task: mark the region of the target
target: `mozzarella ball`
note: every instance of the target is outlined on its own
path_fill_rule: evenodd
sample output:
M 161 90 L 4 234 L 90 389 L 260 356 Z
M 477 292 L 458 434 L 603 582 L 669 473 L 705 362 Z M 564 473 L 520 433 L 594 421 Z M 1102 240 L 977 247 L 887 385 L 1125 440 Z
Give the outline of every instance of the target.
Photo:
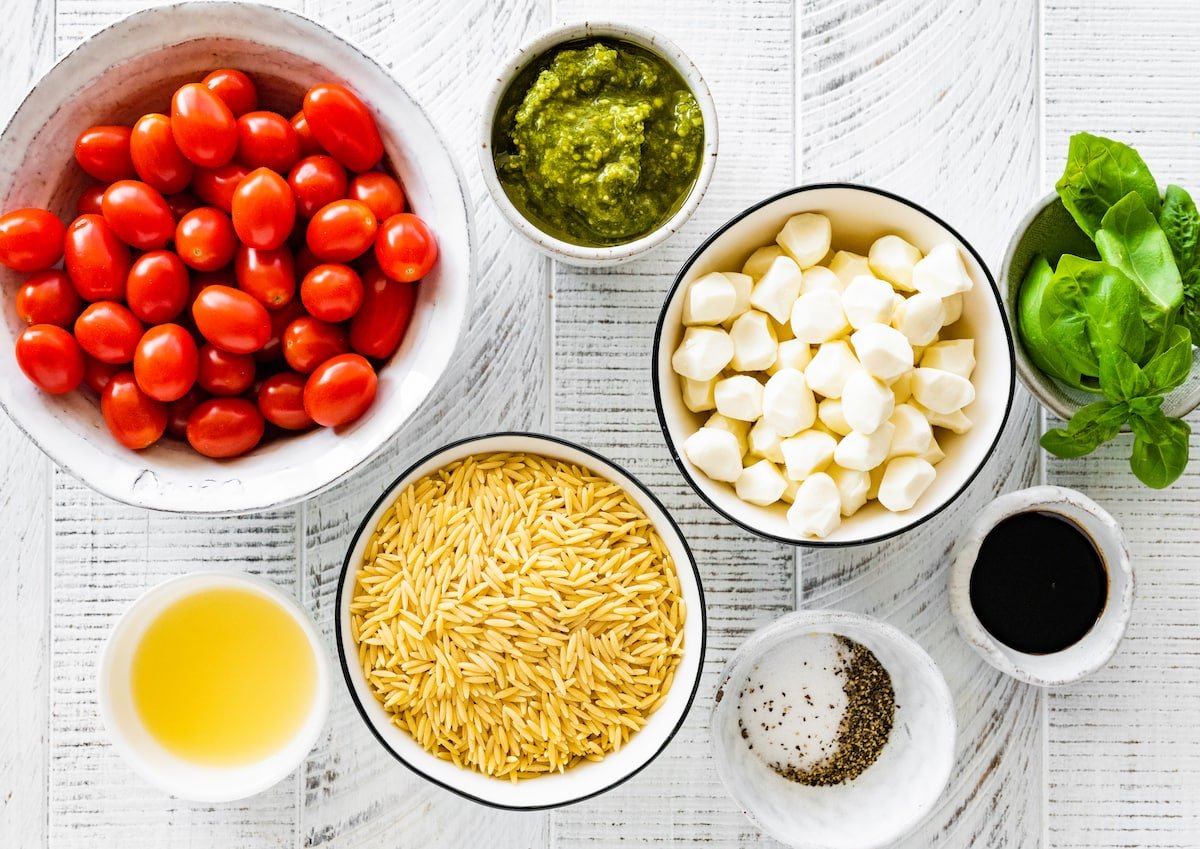
M 890 383 L 897 404 L 903 404 L 909 400 L 911 396 L 911 391 L 912 369 L 909 369 Z
M 708 327 L 691 327 L 686 329 L 682 342 L 672 356 L 672 366 L 676 373 L 689 379 L 703 381 L 710 380 L 729 364 L 734 355 L 734 341 L 724 330 Z
M 820 538 L 826 537 L 840 526 L 841 516 L 841 498 L 837 486 L 829 475 L 819 473 L 807 478 L 796 490 L 792 505 L 787 512 L 788 525 L 799 535 Z
M 684 296 L 683 313 L 683 324 L 688 326 L 697 325 L 718 325 L 732 316 L 736 300 L 736 290 L 727 276 L 719 272 L 712 272 L 701 277 L 691 283 Z
M 849 285 L 857 276 L 873 276 L 870 266 L 866 257 L 847 251 L 837 251 L 832 258 L 828 267 L 842 282 L 843 287 Z
M 803 371 L 811 361 L 812 357 L 811 347 L 807 343 L 793 338 L 779 343 L 777 353 L 777 358 L 775 362 L 768 370 L 768 374 L 774 374 L 785 368 Z
M 962 434 L 968 432 L 972 426 L 972 422 L 961 409 L 948 413 L 941 413 L 934 411 L 915 401 L 910 401 L 925 417 L 932 426 L 945 428 L 956 434 Z
M 851 516 L 865 505 L 870 484 L 870 473 L 857 470 L 846 469 L 836 465 L 831 465 L 827 470 L 827 474 L 832 478 L 838 489 L 841 502 L 841 512 L 843 516 Z
M 847 378 L 859 367 L 859 363 L 852 352 L 848 343 L 842 339 L 824 344 L 820 347 L 805 370 L 805 375 L 809 388 L 813 391 L 827 398 L 840 398 Z
M 851 432 L 852 428 L 846 419 L 844 413 L 843 402 L 836 398 L 825 398 L 818 406 L 818 421 L 836 435 L 843 436 Z
M 935 438 L 931 439 L 929 447 L 923 452 L 917 456 L 935 466 L 946 456 Z
M 894 409 L 894 396 L 889 387 L 863 370 L 859 369 L 852 373 L 846 382 L 841 396 L 842 410 L 846 421 L 854 431 L 865 434 L 873 433 L 890 418 Z
M 754 456 L 769 460 L 778 464 L 784 463 L 784 458 L 780 446 L 782 437 L 764 419 L 760 419 L 751 428 L 748 435 L 748 454 Z
M 803 373 L 795 369 L 782 369 L 769 378 L 762 392 L 762 418 L 783 437 L 788 437 L 812 426 L 816 418 L 816 401 Z
M 909 404 L 900 404 L 895 409 L 889 420 L 895 429 L 889 452 L 890 457 L 909 455 L 919 456 L 928 450 L 933 440 L 932 427 L 921 411 Z
M 681 393 L 685 405 L 691 412 L 700 412 L 715 409 L 714 387 L 717 382 L 716 378 L 705 381 L 697 381 L 681 376 Z
M 886 422 L 869 435 L 853 431 L 845 436 L 838 444 L 834 456 L 835 462 L 842 467 L 862 471 L 869 471 L 882 463 L 886 459 L 895 428 L 890 422 Z
M 833 436 L 814 430 L 809 430 L 781 441 L 781 448 L 784 458 L 786 476 L 793 480 L 803 480 L 816 473 L 823 471 L 833 460 L 837 442 Z
M 914 361 L 912 347 L 904 335 L 897 330 L 884 324 L 872 324 L 859 329 L 849 337 L 859 361 L 869 374 L 886 382 L 894 380 L 912 368 Z
M 826 267 L 817 265 L 804 270 L 802 274 L 801 294 L 826 289 L 841 292 L 845 289 L 845 285 L 836 274 Z
M 926 348 L 919 361 L 922 368 L 930 368 L 948 371 L 961 377 L 969 379 L 974 370 L 976 363 L 974 352 L 974 339 L 956 339 L 940 341 Z
M 712 414 L 705 423 L 703 427 L 722 430 L 730 433 L 735 437 L 739 450 L 740 456 L 744 456 L 748 449 L 748 435 L 750 428 L 750 422 L 728 418 L 718 412 Z
M 936 296 L 926 293 L 917 293 L 902 301 L 897 307 L 892 318 L 892 325 L 907 338 L 910 344 L 914 346 L 929 345 L 937 335 L 944 323 L 945 309 L 943 301 Z
M 945 316 L 943 320 L 943 326 L 948 326 L 953 324 L 961 318 L 963 309 L 964 297 L 961 293 L 942 300 L 945 308 Z
M 734 272 L 725 272 L 724 275 L 733 287 L 735 292 L 735 301 L 729 316 L 723 324 L 729 325 L 735 319 L 750 309 L 750 301 L 753 285 L 753 279 L 745 274 Z
M 769 245 L 756 249 L 746 261 L 742 268 L 742 274 L 757 279 L 762 277 L 775 259 L 783 255 L 782 249 L 777 245 Z
M 799 267 L 789 256 L 780 256 L 773 261 L 766 272 L 753 287 L 750 302 L 752 307 L 767 313 L 780 322 L 788 321 L 791 314 L 792 307 L 800 293 L 802 275 Z
M 895 292 L 889 283 L 871 276 L 861 276 L 854 279 L 846 288 L 842 295 L 842 308 L 851 326 L 856 330 L 875 323 L 887 324 L 892 322 Z
M 894 512 L 900 512 L 910 509 L 933 482 L 936 476 L 934 468 L 930 463 L 916 457 L 898 457 L 888 462 L 879 487 L 878 499 L 885 508 Z
M 970 404 L 975 398 L 974 386 L 968 379 L 948 371 L 934 368 L 921 367 L 914 370 L 912 382 L 913 397 L 925 407 L 937 413 L 950 414 Z
M 868 264 L 876 276 L 889 282 L 901 291 L 911 291 L 914 287 L 912 283 L 913 270 L 916 263 L 923 258 L 920 250 L 899 236 L 893 235 L 886 235 L 875 241 L 869 250 Z
M 765 459 L 743 469 L 735 484 L 735 492 L 740 499 L 749 503 L 761 506 L 767 506 L 778 501 L 787 488 L 787 482 L 773 463 Z
M 749 422 L 757 420 L 763 413 L 763 401 L 764 389 L 763 384 L 753 377 L 743 374 L 730 377 L 717 381 L 714 388 L 714 398 L 716 407 L 719 413 L 728 418 Z
M 796 339 L 812 344 L 818 344 L 830 341 L 848 332 L 850 328 L 843 309 L 841 295 L 834 290 L 819 290 L 801 295 L 794 303 L 791 313 L 791 326 Z
M 698 468 L 709 478 L 717 481 L 734 482 L 742 475 L 742 453 L 739 449 L 736 437 L 730 432 L 716 428 L 702 427 L 690 436 L 684 443 L 684 452 L 689 461 Z
M 971 290 L 973 283 L 963 263 L 959 249 L 951 243 L 944 243 L 935 247 L 912 268 L 912 286 L 921 292 L 926 292 L 941 298 L 946 298 Z
M 777 343 L 770 317 L 764 313 L 752 309 L 737 318 L 728 333 L 734 350 L 729 362 L 736 371 L 758 371 L 768 369 L 774 362 L 777 355 Z
M 826 216 L 815 213 L 803 213 L 790 217 L 777 236 L 776 241 L 784 251 L 803 269 L 818 265 L 829 251 L 832 237 L 832 224 Z

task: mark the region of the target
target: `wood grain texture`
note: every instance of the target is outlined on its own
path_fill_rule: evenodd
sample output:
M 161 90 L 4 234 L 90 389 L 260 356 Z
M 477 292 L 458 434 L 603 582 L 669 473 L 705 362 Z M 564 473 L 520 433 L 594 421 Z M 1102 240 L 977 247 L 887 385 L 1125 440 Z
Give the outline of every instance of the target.
M 1133 551 L 1137 596 L 1128 635 L 1112 662 L 1088 681 L 1050 693 L 1048 700 L 1048 848 L 1075 849 L 1195 847 L 1200 839 L 1200 600 L 1200 557 L 1195 548 L 1199 492 L 1200 415 L 1192 414 L 1191 467 L 1173 487 L 1159 493 L 1142 487 L 1128 469 L 1131 438 L 1123 435 L 1085 459 L 1047 462 L 1047 481 L 1083 490 L 1109 510 L 1124 528 Z M 1061 174 L 1070 133 L 1082 130 L 1121 138 L 1139 150 L 1162 185 L 1174 181 L 1196 193 L 1200 188 L 1200 139 L 1195 118 L 1200 114 L 1200 66 L 1196 58 L 1200 27 L 1195 5 L 1187 0 L 1155 0 L 1131 6 L 1112 0 L 1084 2 L 1047 1 L 1045 9 L 1045 151 L 1043 181 L 1048 188 Z
M 991 5 L 952 0 L 916 4 L 898 1 L 809 2 L 803 5 L 800 46 L 802 181 L 849 180 L 885 187 L 921 203 L 950 222 L 996 269 L 1007 238 L 1007 228 L 1037 193 L 1038 120 L 1037 7 L 1032 0 Z M 805 550 L 801 559 L 801 605 L 844 608 L 880 616 L 913 636 L 937 660 L 956 698 L 960 755 L 947 793 L 922 827 L 898 846 L 1035 846 L 1041 838 L 1041 695 L 1001 675 L 973 654 L 956 632 L 946 593 L 947 555 L 978 509 L 999 492 L 1028 485 L 1036 475 L 1033 407 L 1023 391 L 1018 397 L 999 448 L 964 498 L 917 530 L 887 543 L 841 551 Z

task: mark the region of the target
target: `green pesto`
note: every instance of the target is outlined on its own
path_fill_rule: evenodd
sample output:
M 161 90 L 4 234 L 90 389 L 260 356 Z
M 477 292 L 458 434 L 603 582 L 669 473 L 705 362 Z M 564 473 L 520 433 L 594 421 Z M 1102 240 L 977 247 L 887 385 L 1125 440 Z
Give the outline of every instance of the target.
M 540 229 L 566 241 L 588 246 L 607 246 L 630 242 L 655 230 L 677 211 L 694 185 L 703 158 L 704 126 L 699 104 L 681 76 L 666 61 L 631 43 L 607 39 L 594 39 L 562 46 L 541 59 L 515 80 L 502 98 L 492 136 L 498 177 L 512 203 Z

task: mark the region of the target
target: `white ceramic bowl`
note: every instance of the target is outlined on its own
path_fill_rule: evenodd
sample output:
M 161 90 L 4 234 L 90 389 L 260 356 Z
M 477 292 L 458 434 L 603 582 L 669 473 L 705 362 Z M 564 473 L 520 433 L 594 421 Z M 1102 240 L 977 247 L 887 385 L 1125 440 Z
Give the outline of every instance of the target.
M 798 849 L 878 849 L 890 845 L 917 826 L 937 802 L 947 783 L 954 763 L 956 726 L 953 700 L 943 676 L 929 656 L 917 643 L 894 627 L 865 615 L 835 611 L 801 611 L 784 616 L 751 635 L 730 658 L 720 680 L 711 719 L 712 744 L 717 770 L 725 786 L 754 824 L 772 837 Z M 811 634 L 832 634 L 846 637 L 868 648 L 888 671 L 894 689 L 896 708 L 894 725 L 878 760 L 859 776 L 846 784 L 818 787 L 802 785 L 778 774 L 747 746 L 738 726 L 738 695 L 755 666 L 770 653 L 786 650 L 793 641 Z
M 969 486 L 993 452 L 1010 411 L 1014 390 L 1013 341 L 993 280 L 978 253 L 948 224 L 911 201 L 876 188 L 844 184 L 819 184 L 792 189 L 765 200 L 738 214 L 709 237 L 683 266 L 665 300 L 654 338 L 652 372 L 654 398 L 667 445 L 682 473 L 701 498 L 725 518 L 756 534 L 789 544 L 813 546 L 855 545 L 885 539 L 913 528 L 943 510 Z M 800 536 L 788 525 L 784 501 L 764 508 L 739 500 L 731 485 L 709 479 L 684 456 L 682 445 L 710 414 L 696 414 L 686 409 L 670 359 L 683 337 L 683 296 L 692 281 L 712 271 L 738 270 L 756 248 L 771 244 L 788 217 L 803 212 L 820 212 L 832 220 L 834 247 L 865 255 L 874 240 L 887 233 L 897 233 L 925 251 L 946 240 L 959 246 L 974 286 L 965 296 L 962 317 L 954 327 L 954 336 L 974 338 L 977 366 L 971 378 L 977 399 L 964 410 L 974 423 L 969 432 L 959 436 L 940 429 L 937 438 L 947 457 L 937 465 L 937 478 L 911 510 L 893 514 L 873 500 L 821 540 Z
M 142 778 L 173 796 L 197 802 L 223 802 L 244 798 L 260 792 L 282 780 L 301 763 L 319 737 L 328 714 L 331 686 L 331 673 L 323 642 L 310 617 L 289 597 L 267 580 L 231 570 L 194 573 L 166 580 L 141 595 L 121 617 L 105 643 L 98 666 L 97 695 L 100 715 L 114 748 Z M 189 595 L 216 588 L 236 588 L 262 594 L 288 613 L 307 635 L 317 669 L 313 706 L 294 737 L 282 748 L 261 761 L 237 767 L 217 767 L 194 764 L 166 750 L 142 725 L 133 703 L 130 679 L 133 655 L 145 631 L 167 607 Z
M 485 98 L 481 110 L 479 145 L 480 166 L 490 194 L 514 229 L 548 256 L 576 266 L 596 267 L 616 264 L 630 260 L 659 246 L 680 229 L 698 206 L 708 187 L 716 162 L 718 143 L 718 131 L 716 107 L 708 86 L 695 64 L 674 44 L 659 33 L 643 27 L 609 21 L 593 21 L 562 25 L 547 30 L 526 42 L 501 65 Z M 685 201 L 670 219 L 654 231 L 633 241 L 610 247 L 588 247 L 568 242 L 544 232 L 526 218 L 509 199 L 496 173 L 492 144 L 493 125 L 501 99 L 513 81 L 524 69 L 550 51 L 568 42 L 594 37 L 607 37 L 626 41 L 642 47 L 669 63 L 687 83 L 700 106 L 705 126 L 704 152 L 699 174 Z
M 72 161 L 73 141 L 82 130 L 94 124 L 129 123 L 144 112 L 165 110 L 175 87 L 222 66 L 242 68 L 256 80 L 263 104 L 289 113 L 299 107 L 304 89 L 320 81 L 343 81 L 360 95 L 377 119 L 391 164 L 404 185 L 412 207 L 428 221 L 440 243 L 439 262 L 420 285 L 412 325 L 400 349 L 380 372 L 378 397 L 371 411 L 356 423 L 337 430 L 323 429 L 267 444 L 240 458 L 220 462 L 197 455 L 184 445 L 167 441 L 140 453 L 123 448 L 108 434 L 95 399 L 81 391 L 57 397 L 42 394 L 22 375 L 10 351 L 23 326 L 12 309 L 0 310 L 0 404 L 21 430 L 61 467 L 104 495 L 134 505 L 175 512 L 234 513 L 280 506 L 321 490 L 364 461 L 403 425 L 431 392 L 448 365 L 466 319 L 473 276 L 472 231 L 464 189 L 455 162 L 427 116 L 384 68 L 318 24 L 284 10 L 242 2 L 193 2 L 141 11 L 94 35 L 54 66 L 30 92 L 0 139 L 0 210 L 32 205 L 49 208 L 70 222 L 78 193 L 91 181 Z M 0 288 L 15 292 L 16 273 L 2 270 Z
M 1079 680 L 1102 668 L 1115 653 L 1130 621 L 1134 597 L 1134 579 L 1127 540 L 1119 525 L 1108 512 L 1082 493 L 1064 487 L 1044 485 L 1004 494 L 981 510 L 967 533 L 960 541 L 953 556 L 949 580 L 950 603 L 959 631 L 976 652 L 995 668 L 1021 681 L 1040 686 L 1060 686 Z M 970 601 L 970 580 L 983 539 L 1000 521 L 1024 512 L 1045 512 L 1058 514 L 1075 523 L 1093 542 L 1101 555 L 1108 577 L 1108 593 L 1104 609 L 1094 625 L 1078 642 L 1059 652 L 1041 655 L 1019 652 L 996 640 L 984 627 L 976 615 Z
M 657 498 L 638 479 L 595 452 L 555 437 L 525 433 L 498 433 L 466 439 L 446 446 L 419 460 L 386 489 L 364 518 L 348 549 L 337 591 L 336 640 L 343 673 L 353 701 L 374 736 L 393 757 L 428 780 L 476 802 L 509 810 L 536 810 L 572 804 L 612 789 L 642 770 L 663 751 L 682 724 L 694 700 L 702 670 L 706 638 L 706 616 L 702 586 L 694 558 L 677 525 Z M 349 609 L 359 564 L 379 520 L 410 483 L 456 460 L 472 455 L 503 451 L 533 453 L 581 465 L 621 486 L 647 514 L 673 557 L 687 610 L 683 653 L 666 701 L 621 749 L 596 762 L 583 762 L 563 772 L 515 782 L 493 778 L 442 760 L 422 748 L 411 736 L 396 727 L 372 692 L 357 662 L 358 651 L 349 627 Z

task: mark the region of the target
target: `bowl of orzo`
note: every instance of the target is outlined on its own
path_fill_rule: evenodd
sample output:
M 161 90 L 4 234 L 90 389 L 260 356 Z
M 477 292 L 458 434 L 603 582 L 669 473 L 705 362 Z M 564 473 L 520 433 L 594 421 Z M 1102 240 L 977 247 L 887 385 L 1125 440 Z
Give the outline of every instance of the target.
M 375 737 L 396 759 L 427 779 L 474 801 L 507 809 L 535 810 L 578 802 L 612 788 L 640 771 L 664 749 L 683 722 L 696 695 L 705 647 L 705 615 L 701 583 L 691 550 L 662 504 L 633 476 L 589 449 L 552 437 L 502 432 L 456 442 L 421 459 L 389 486 L 362 521 L 347 554 L 338 588 L 336 637 L 341 665 L 354 703 Z

